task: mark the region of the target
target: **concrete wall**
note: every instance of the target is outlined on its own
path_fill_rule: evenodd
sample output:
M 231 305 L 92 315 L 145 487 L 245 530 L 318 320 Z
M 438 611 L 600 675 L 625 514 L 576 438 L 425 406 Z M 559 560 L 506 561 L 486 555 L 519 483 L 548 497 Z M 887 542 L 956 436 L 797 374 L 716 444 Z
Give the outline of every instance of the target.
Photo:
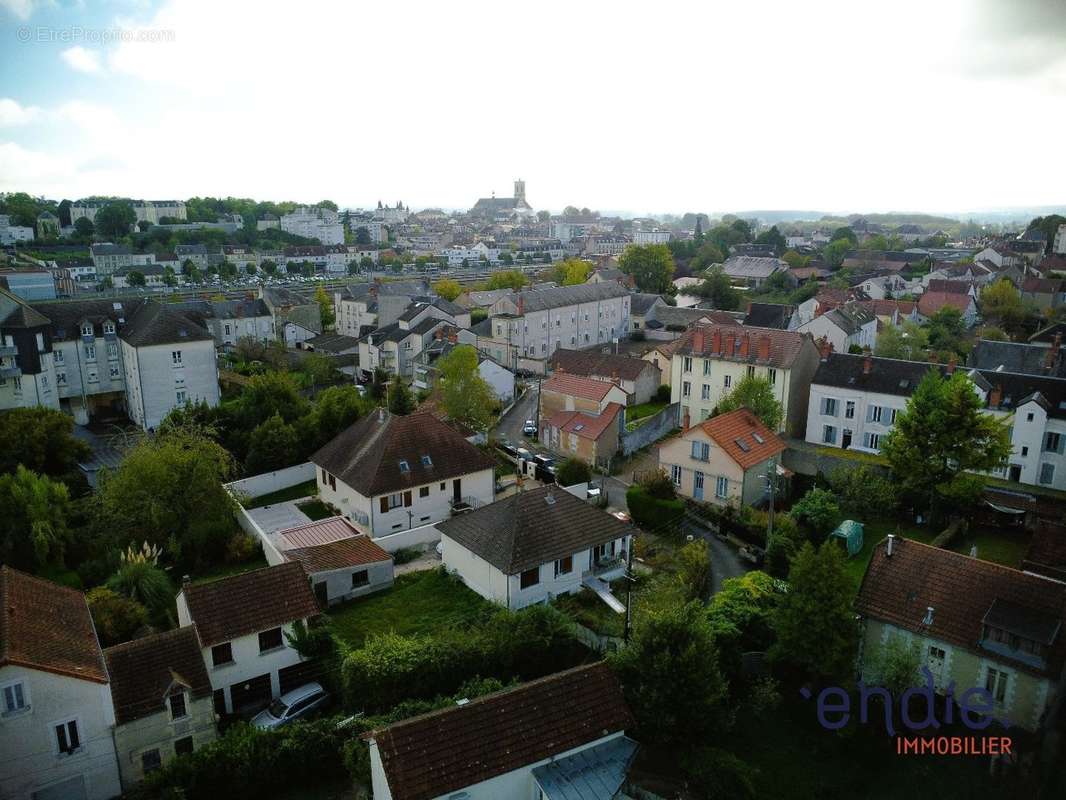
M 297 485 L 315 478 L 316 470 L 315 465 L 309 462 L 275 471 L 261 474 L 226 484 L 226 488 L 231 492 L 253 498 Z
M 313 588 L 322 582 L 326 584 L 327 603 L 332 604 L 345 601 L 386 589 L 392 586 L 394 577 L 393 561 L 376 562 L 377 563 L 322 572 L 313 573 L 310 577 Z M 368 584 L 353 589 L 351 582 L 352 573 L 367 570 Z
M 622 430 L 620 438 L 620 448 L 623 455 L 628 455 L 648 445 L 664 436 L 677 426 L 679 410 L 679 403 L 672 403 L 653 416 L 645 419 L 643 423 L 632 431 Z
M 147 751 L 158 750 L 164 765 L 175 756 L 175 742 L 192 736 L 194 751 L 216 739 L 215 714 L 211 695 L 194 700 L 186 690 L 187 717 L 177 720 L 171 719 L 169 707 L 156 713 L 116 727 L 114 735 L 123 788 L 128 789 L 144 778 L 142 755 Z
M 425 547 L 429 545 L 434 545 L 441 540 L 441 534 L 435 525 L 425 525 L 375 538 L 374 542 L 390 553 L 394 553 L 399 550 L 410 547 Z
M 107 800 L 119 794 L 121 790 L 112 731 L 114 715 L 109 686 L 13 665 L 0 666 L 0 685 L 18 681 L 23 683 L 27 710 L 0 718 L 0 797 L 26 799 L 42 788 L 71 779 L 83 778 L 89 800 Z M 60 755 L 54 725 L 76 719 L 81 748 L 71 755 Z

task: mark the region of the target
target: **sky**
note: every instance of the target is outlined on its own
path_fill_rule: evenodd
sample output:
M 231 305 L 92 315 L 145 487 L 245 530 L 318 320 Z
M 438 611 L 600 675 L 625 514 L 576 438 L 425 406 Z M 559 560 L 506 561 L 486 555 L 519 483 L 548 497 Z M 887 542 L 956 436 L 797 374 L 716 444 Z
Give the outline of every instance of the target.
M 98 194 L 162 199 L 218 195 L 307 202 L 329 199 L 351 208 L 401 201 L 413 207 L 467 208 L 484 195 L 510 196 L 514 178 L 523 178 L 532 207 L 558 211 L 567 205 L 638 214 L 776 209 L 951 212 L 1066 203 L 1066 0 L 898 0 L 890 4 L 827 0 L 721 3 L 555 2 L 357 2 L 201 0 L 0 0 L 0 191 L 25 191 L 58 199 Z

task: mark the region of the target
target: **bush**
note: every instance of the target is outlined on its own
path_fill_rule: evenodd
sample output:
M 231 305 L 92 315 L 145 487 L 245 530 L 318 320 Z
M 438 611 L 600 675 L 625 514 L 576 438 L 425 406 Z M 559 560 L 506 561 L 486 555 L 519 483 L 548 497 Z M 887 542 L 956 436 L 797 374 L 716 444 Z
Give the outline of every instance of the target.
M 561 486 L 570 486 L 583 483 L 586 484 L 592 479 L 591 470 L 588 464 L 580 458 L 572 457 L 565 460 L 559 467 L 556 473 L 556 482 Z
M 402 548 L 393 553 L 393 557 L 394 565 L 402 565 L 414 561 L 422 554 L 422 550 L 417 547 Z
M 629 487 L 626 493 L 626 501 L 632 519 L 639 525 L 649 529 L 660 530 L 667 529 L 680 523 L 684 513 L 685 505 L 682 499 L 660 499 L 652 496 L 644 487 L 638 485 Z
M 894 515 L 899 503 L 897 487 L 882 472 L 868 465 L 861 465 L 857 467 L 838 467 L 831 472 L 828 479 L 832 489 L 837 496 L 841 510 L 853 518 L 857 518 L 865 521 L 875 517 L 889 517 Z
M 839 522 L 840 518 L 840 510 L 835 496 L 827 490 L 815 488 L 807 492 L 792 508 L 790 513 L 793 518 L 807 527 L 821 539 L 828 535 Z
M 707 545 L 703 540 L 699 539 L 688 543 L 681 548 L 678 555 L 679 566 L 678 577 L 687 600 L 701 600 L 707 596 L 711 587 L 711 563 Z
M 697 792 L 695 796 L 707 800 L 716 800 L 728 798 L 732 800 L 752 800 L 757 796 L 754 783 L 755 771 L 752 767 L 735 755 L 727 751 L 715 748 L 703 747 L 684 758 L 682 767 L 689 780 L 689 786 Z
M 108 647 L 128 641 L 134 638 L 148 623 L 148 611 L 142 604 L 121 595 L 110 589 L 103 587 L 97 587 L 87 593 L 85 598 L 102 645 Z
M 661 468 L 643 473 L 636 483 L 651 497 L 662 500 L 670 500 L 676 497 L 675 485 L 665 471 Z
M 143 605 L 154 615 L 165 614 L 173 603 L 174 592 L 168 576 L 164 571 L 150 562 L 142 561 L 133 561 L 122 564 L 117 571 L 107 582 L 107 588 Z
M 671 386 L 668 384 L 661 384 L 658 388 L 655 394 L 655 400 L 659 402 L 670 402 L 671 396 Z
M 227 563 L 235 564 L 249 561 L 257 557 L 261 552 L 261 547 L 259 541 L 246 533 L 241 532 L 234 535 L 227 544 L 224 558 Z

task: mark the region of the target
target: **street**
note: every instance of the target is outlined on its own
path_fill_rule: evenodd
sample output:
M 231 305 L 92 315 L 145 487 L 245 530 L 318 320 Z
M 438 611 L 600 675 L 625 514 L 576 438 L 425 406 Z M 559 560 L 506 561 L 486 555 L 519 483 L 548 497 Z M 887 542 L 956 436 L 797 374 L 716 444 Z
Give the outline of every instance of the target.
M 527 419 L 536 419 L 537 403 L 537 389 L 534 382 L 523 396 L 515 404 L 500 420 L 493 432 L 498 439 L 505 439 L 516 446 L 528 446 L 530 441 L 523 436 L 522 427 Z

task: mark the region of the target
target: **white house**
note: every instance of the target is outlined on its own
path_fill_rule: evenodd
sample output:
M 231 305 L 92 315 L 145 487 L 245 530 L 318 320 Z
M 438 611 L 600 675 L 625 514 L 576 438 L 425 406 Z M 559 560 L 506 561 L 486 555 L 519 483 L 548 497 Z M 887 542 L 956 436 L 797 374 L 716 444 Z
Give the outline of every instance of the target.
M 369 734 L 373 800 L 430 800 L 435 797 L 468 800 L 529 800 L 533 798 L 614 798 L 623 787 L 638 744 L 624 735 L 625 729 L 635 724 L 617 678 L 604 661 L 568 670 L 448 708 L 399 722 Z M 568 791 L 575 785 L 595 787 L 594 793 Z
M 355 423 L 310 457 L 310 461 L 316 465 L 319 498 L 338 509 L 362 531 L 376 538 L 395 532 L 442 521 L 453 514 L 491 503 L 494 498 L 494 459 L 464 439 L 461 435 L 427 412 L 398 417 L 383 409 L 379 409 Z
M 877 327 L 877 315 L 860 303 L 853 302 L 828 310 L 795 329 L 799 333 L 810 334 L 815 341 L 827 340 L 837 352 L 848 352 L 852 347 L 873 349 L 876 343 Z
M 557 487 L 549 485 L 512 495 L 470 513 L 457 516 L 436 526 L 441 533 L 443 563 L 446 569 L 459 575 L 467 586 L 487 599 L 513 609 L 547 601 L 556 596 L 578 592 L 585 586 L 604 592 L 605 583 L 623 574 L 634 531 L 630 525 Z
M 134 640 L 108 648 L 104 652 L 111 687 L 115 718 L 114 736 L 123 789 L 128 789 L 175 756 L 188 754 L 216 739 L 215 713 L 212 700 L 212 689 L 194 627 L 184 627 Z
M 941 365 L 857 355 L 830 353 L 823 358 L 811 383 L 806 439 L 813 444 L 879 453 L 882 442 L 920 381 L 930 369 L 939 369 L 947 375 L 955 371 L 954 364 Z M 1005 466 L 992 474 L 1021 483 L 1066 490 L 1066 380 L 1056 378 L 998 371 L 963 368 L 987 413 L 1010 422 L 1012 453 Z
M 339 220 L 338 213 L 326 208 L 299 207 L 289 214 L 283 215 L 280 220 L 280 229 L 286 232 L 307 238 L 317 239 L 322 245 L 335 245 L 344 243 L 344 226 Z
M 178 622 L 181 627 L 195 625 L 201 653 L 210 677 L 214 708 L 220 714 L 230 713 L 245 716 L 256 713 L 282 694 L 314 679 L 313 662 L 304 662 L 286 639 L 296 621 L 305 622 L 318 615 L 319 610 L 301 563 L 288 562 L 200 584 L 185 584 L 177 597 Z
M 112 732 L 115 722 L 108 672 L 83 593 L 20 572 L 7 566 L 0 566 L 0 709 L 0 797 L 9 798 L 108 800 L 122 792 Z

